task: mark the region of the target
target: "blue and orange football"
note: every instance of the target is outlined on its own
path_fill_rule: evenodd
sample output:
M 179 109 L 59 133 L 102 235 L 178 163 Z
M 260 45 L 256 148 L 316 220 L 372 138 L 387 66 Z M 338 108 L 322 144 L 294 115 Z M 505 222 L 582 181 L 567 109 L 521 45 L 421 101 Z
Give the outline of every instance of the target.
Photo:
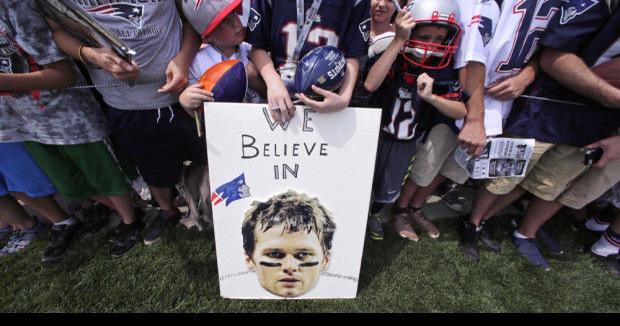
M 214 65 L 203 74 L 199 80 L 199 84 L 203 85 L 203 89 L 213 93 L 215 102 L 243 102 L 247 90 L 248 84 L 245 67 L 241 61 L 237 60 L 226 60 Z
M 302 58 L 298 64 L 295 75 L 295 92 L 302 93 L 308 96 L 315 96 L 311 86 L 315 85 L 320 88 L 330 91 L 336 91 L 343 83 L 346 70 L 346 58 L 343 52 L 337 48 L 332 46 L 322 46 L 316 48 L 309 52 Z

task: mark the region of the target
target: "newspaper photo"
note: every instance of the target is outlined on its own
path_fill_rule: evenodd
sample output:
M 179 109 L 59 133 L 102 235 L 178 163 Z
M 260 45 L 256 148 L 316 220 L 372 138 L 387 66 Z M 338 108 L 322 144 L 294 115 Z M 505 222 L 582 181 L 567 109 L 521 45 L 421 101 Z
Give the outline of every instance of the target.
M 458 164 L 466 170 L 472 179 L 482 179 L 504 177 L 524 177 L 531 156 L 535 141 L 534 139 L 494 138 L 488 140 L 480 156 L 474 158 L 459 146 L 455 151 L 454 158 Z

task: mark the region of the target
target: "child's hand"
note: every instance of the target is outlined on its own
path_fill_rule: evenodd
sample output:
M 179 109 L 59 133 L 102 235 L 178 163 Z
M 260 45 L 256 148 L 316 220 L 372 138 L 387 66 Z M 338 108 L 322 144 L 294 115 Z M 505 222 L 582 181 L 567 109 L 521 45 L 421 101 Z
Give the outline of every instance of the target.
M 316 101 L 309 98 L 305 94 L 297 93 L 296 95 L 304 104 L 310 107 L 314 110 L 321 113 L 340 111 L 348 106 L 349 102 L 344 95 L 342 95 L 322 89 L 312 84 L 312 89 L 315 93 L 324 97 L 323 101 Z
M 259 75 L 257 70 L 252 62 L 249 62 L 245 67 L 248 78 L 254 77 Z
M 110 73 L 115 79 L 122 80 L 134 80 L 138 78 L 140 74 L 139 66 L 134 61 L 130 64 L 120 57 L 112 50 L 109 48 L 99 48 L 83 47 L 81 53 L 85 60 Z
M 394 22 L 396 34 L 395 38 L 402 40 L 408 40 L 410 36 L 411 31 L 416 24 L 413 18 L 410 13 L 407 9 L 402 9 L 404 10 L 399 11 L 396 17 Z
M 286 122 L 290 120 L 294 115 L 295 108 L 291 100 L 287 89 L 281 79 L 280 79 L 268 85 L 267 92 L 268 104 L 271 112 L 272 118 L 276 121 Z
M 183 91 L 180 96 L 179 99 L 180 104 L 187 110 L 197 110 L 202 108 L 204 102 L 210 102 L 214 101 L 213 94 L 203 89 L 201 84 L 194 84 Z
M 431 102 L 435 96 L 432 92 L 433 88 L 434 79 L 428 75 L 428 74 L 424 73 L 417 77 L 417 92 L 420 97 L 427 102 Z

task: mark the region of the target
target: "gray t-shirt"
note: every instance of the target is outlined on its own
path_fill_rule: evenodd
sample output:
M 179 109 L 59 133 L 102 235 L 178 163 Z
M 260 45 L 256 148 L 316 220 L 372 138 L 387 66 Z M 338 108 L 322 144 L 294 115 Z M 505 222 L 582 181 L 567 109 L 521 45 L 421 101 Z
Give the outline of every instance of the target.
M 136 81 L 134 87 L 125 86 L 119 87 L 102 87 L 98 89 L 107 104 L 117 109 L 132 110 L 151 109 L 168 106 L 178 102 L 178 95 L 173 93 L 160 93 L 156 91 L 165 84 L 165 72 L 169 63 L 180 51 L 182 36 L 182 23 L 174 0 L 143 1 L 131 0 L 71 0 L 76 4 L 80 6 L 102 25 L 118 37 L 131 49 L 137 52 L 134 59 L 140 68 L 140 76 Z M 116 84 L 120 82 L 103 69 L 90 69 L 89 72 L 95 85 Z
M 41 91 L 0 92 L 0 142 L 12 142 L 33 141 L 54 145 L 68 145 L 89 143 L 99 141 L 106 137 L 107 131 L 105 120 L 98 104 L 89 90 L 67 90 L 55 91 L 39 90 Z M 51 31 L 38 10 L 34 1 L 12 0 L 1 0 L 0 5 L 0 73 L 26 73 L 44 69 L 42 66 L 67 59 L 65 55 L 57 48 L 52 38 Z M 73 67 L 78 76 L 77 67 Z M 80 78 L 79 83 L 85 83 Z

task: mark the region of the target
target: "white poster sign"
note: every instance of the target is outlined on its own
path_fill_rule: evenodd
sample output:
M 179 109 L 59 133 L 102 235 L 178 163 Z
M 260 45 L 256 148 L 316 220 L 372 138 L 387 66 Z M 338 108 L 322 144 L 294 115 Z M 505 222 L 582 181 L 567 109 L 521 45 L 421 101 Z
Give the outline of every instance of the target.
M 295 116 L 288 124 L 274 123 L 265 105 L 218 103 L 207 103 L 205 107 L 205 120 L 219 278 L 221 295 L 226 298 L 267 299 L 298 298 L 356 298 L 379 130 L 381 110 L 350 108 L 336 113 L 320 114 L 298 105 Z

